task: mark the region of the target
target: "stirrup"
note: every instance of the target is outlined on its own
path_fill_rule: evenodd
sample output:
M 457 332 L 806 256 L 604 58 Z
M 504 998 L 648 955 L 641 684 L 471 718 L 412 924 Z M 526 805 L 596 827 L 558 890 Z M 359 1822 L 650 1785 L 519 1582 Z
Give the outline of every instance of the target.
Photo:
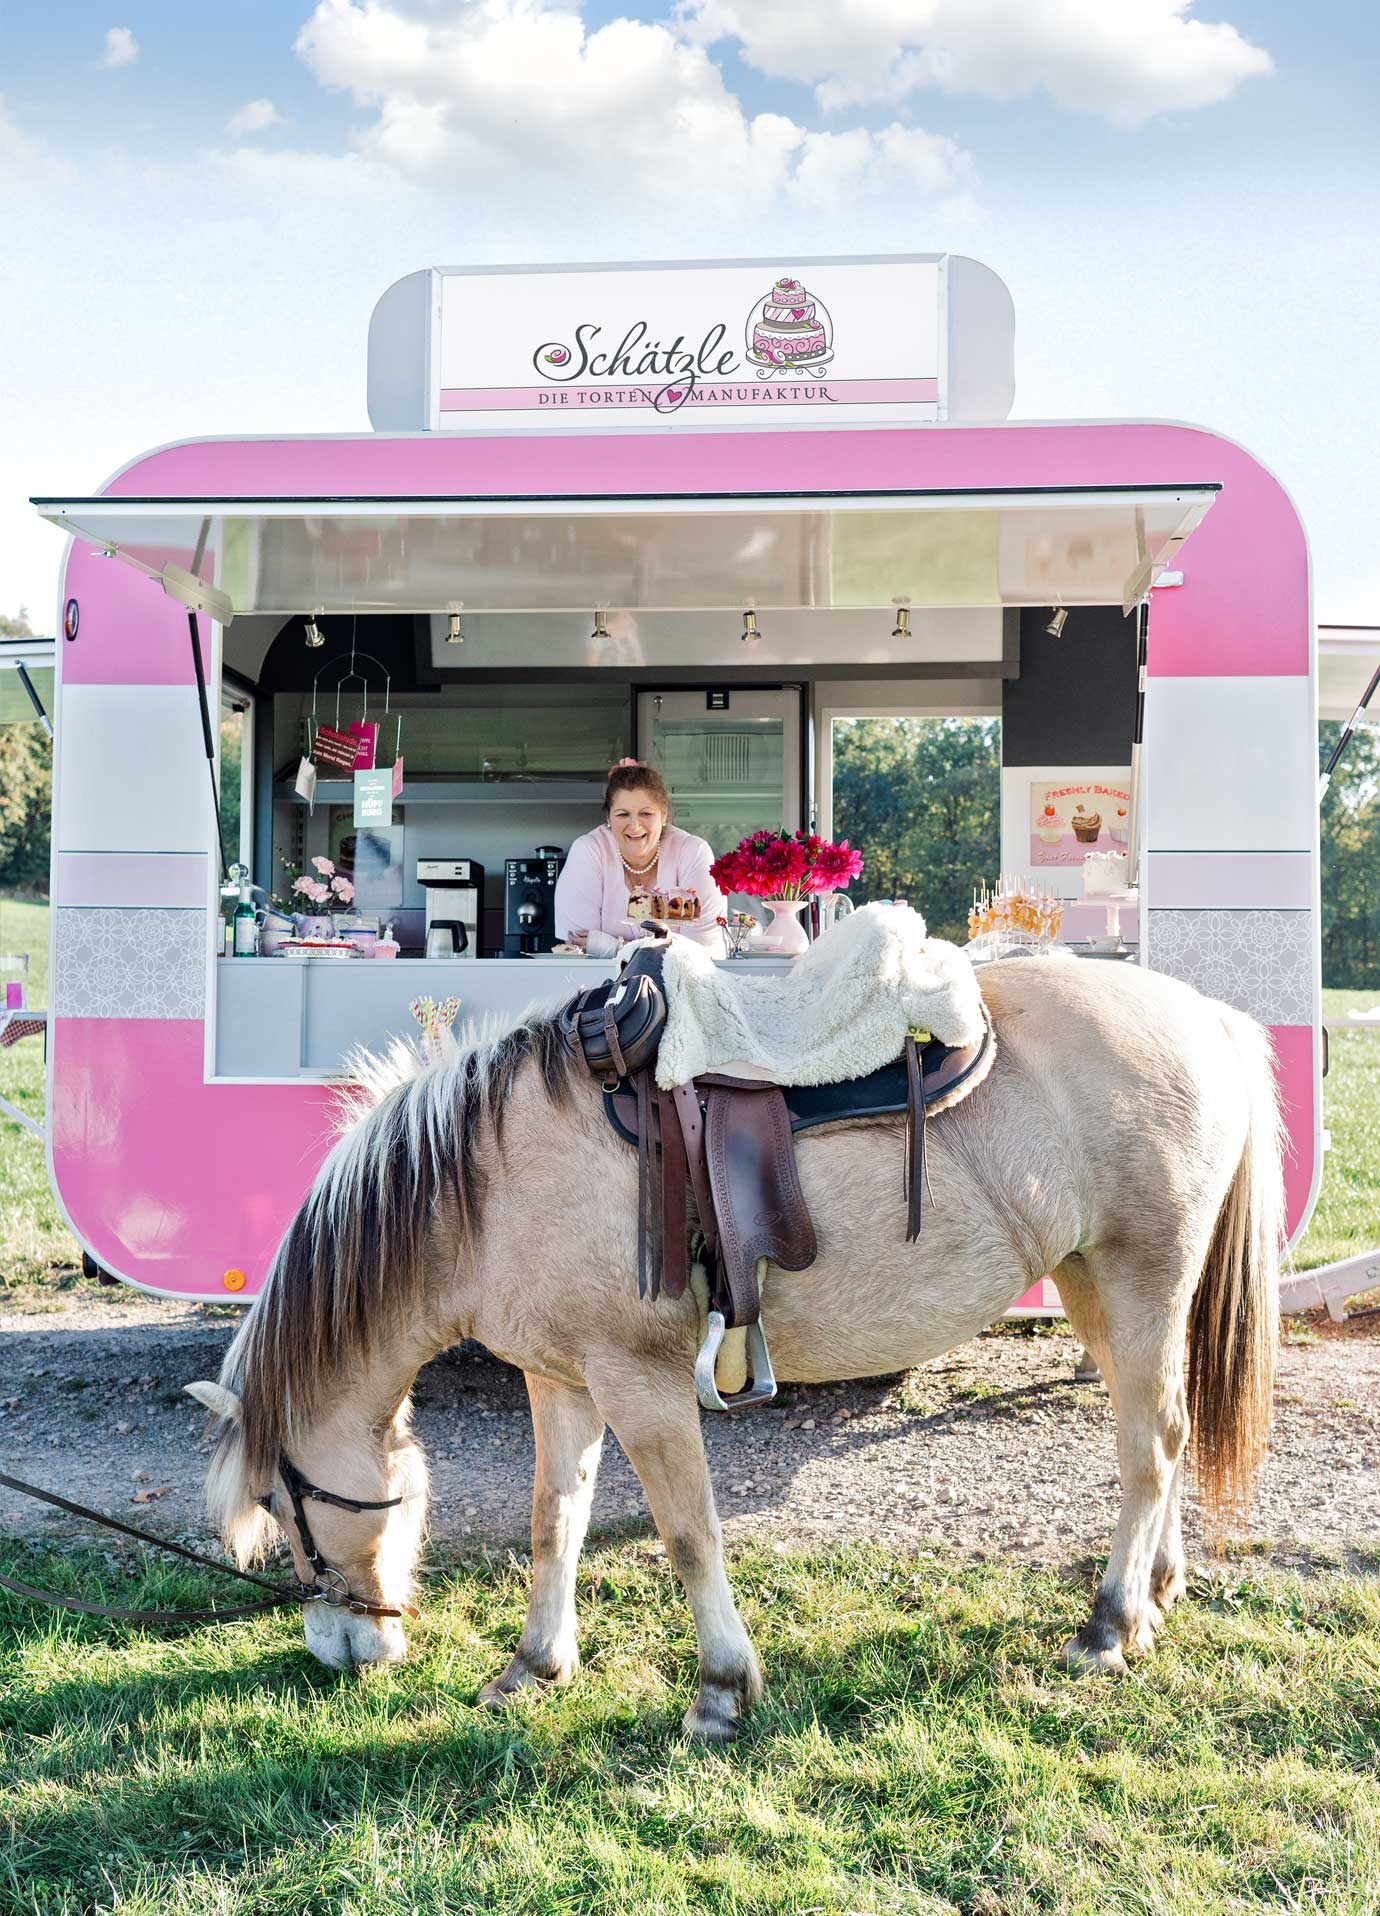
M 698 1353 L 695 1370 L 697 1396 L 702 1407 L 708 1410 L 723 1411 L 741 1410 L 771 1401 L 778 1392 L 764 1331 L 759 1318 L 746 1327 L 747 1346 L 750 1359 L 752 1380 L 748 1387 L 725 1398 L 718 1390 L 715 1374 L 717 1356 L 727 1331 L 726 1320 L 719 1310 L 709 1310 L 705 1337 Z

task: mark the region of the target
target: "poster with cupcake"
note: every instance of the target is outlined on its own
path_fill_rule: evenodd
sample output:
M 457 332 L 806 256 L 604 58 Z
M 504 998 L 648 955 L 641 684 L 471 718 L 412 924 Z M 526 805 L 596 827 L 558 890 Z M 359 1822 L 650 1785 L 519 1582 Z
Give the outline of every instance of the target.
M 1062 779 L 1039 779 L 1030 783 L 1029 859 L 1032 868 L 1081 867 L 1090 851 L 1124 849 L 1129 837 L 1130 805 L 1130 769 L 1123 774 L 1074 773 Z

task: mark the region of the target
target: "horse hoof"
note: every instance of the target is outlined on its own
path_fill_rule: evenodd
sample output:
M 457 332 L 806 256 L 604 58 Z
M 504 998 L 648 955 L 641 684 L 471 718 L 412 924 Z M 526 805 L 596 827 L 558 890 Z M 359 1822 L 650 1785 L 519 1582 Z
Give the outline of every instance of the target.
M 484 1707 L 500 1711 L 514 1694 L 528 1688 L 561 1686 L 572 1681 L 578 1666 L 578 1660 L 556 1661 L 538 1668 L 519 1652 L 504 1671 L 485 1685 L 478 1694 L 477 1702 Z
M 728 1744 L 741 1734 L 743 1713 L 732 1693 L 720 1690 L 707 1693 L 703 1690 L 682 1718 L 682 1727 L 686 1735 L 695 1740 L 713 1744 Z
M 760 1698 L 764 1687 L 760 1670 L 754 1656 L 743 1669 L 725 1681 L 702 1681 L 695 1702 L 682 1718 L 682 1727 L 688 1737 L 711 1743 L 726 1743 L 737 1739 L 753 1706 Z
M 1062 1654 L 1065 1667 L 1073 1675 L 1125 1676 L 1128 1668 L 1120 1644 L 1102 1639 L 1088 1641 L 1084 1632 L 1065 1643 Z

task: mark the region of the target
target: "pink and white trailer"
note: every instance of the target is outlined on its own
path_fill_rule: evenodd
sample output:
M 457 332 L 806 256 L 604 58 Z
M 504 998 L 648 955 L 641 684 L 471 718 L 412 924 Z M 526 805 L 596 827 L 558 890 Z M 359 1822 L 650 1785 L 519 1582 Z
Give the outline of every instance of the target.
M 34 502 L 68 536 L 59 594 L 48 1141 L 52 1185 L 76 1237 L 105 1272 L 162 1295 L 253 1296 L 327 1146 L 347 1048 L 413 1030 L 408 1000 L 458 990 L 468 1016 L 588 984 L 591 970 L 479 957 L 341 964 L 225 956 L 216 814 L 218 706 L 241 708 L 240 851 L 268 890 L 278 854 L 337 846 L 349 793 L 324 781 L 310 810 L 291 780 L 316 709 L 320 664 L 370 654 L 401 723 L 405 776 L 383 857 L 400 911 L 416 905 L 413 853 L 488 852 L 486 919 L 501 925 L 503 849 L 588 828 L 598 785 L 534 742 L 545 726 L 647 752 L 644 716 L 679 698 L 729 709 L 764 691 L 787 700 L 780 815 L 828 819 L 831 714 L 998 712 L 1003 717 L 1002 864 L 1025 867 L 1034 786 L 1135 764 L 1136 959 L 1253 1013 L 1272 1030 L 1289 1133 L 1288 1209 L 1293 1234 L 1308 1220 L 1321 1174 L 1316 682 L 1306 536 L 1283 486 L 1244 449 L 1202 427 L 1149 421 L 1011 423 L 1011 312 L 1000 281 L 970 260 L 917 257 L 414 274 L 383 297 L 370 334 L 370 433 L 189 440 L 137 456 L 93 494 Z M 798 298 L 818 364 L 772 353 L 783 288 Z M 517 756 L 458 763 L 481 713 Z M 309 621 L 329 644 L 306 650 Z

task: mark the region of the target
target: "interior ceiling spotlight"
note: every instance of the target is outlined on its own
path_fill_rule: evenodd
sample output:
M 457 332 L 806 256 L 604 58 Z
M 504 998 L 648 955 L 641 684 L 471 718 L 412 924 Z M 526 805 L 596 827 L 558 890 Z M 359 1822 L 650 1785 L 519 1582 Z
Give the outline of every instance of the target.
M 448 614 L 448 620 L 446 640 L 450 644 L 464 643 L 464 636 L 462 631 L 460 613 L 458 609 L 451 609 Z
M 1047 634 L 1056 638 L 1060 637 L 1064 629 L 1068 616 L 1068 609 L 1061 606 L 1052 610 L 1052 615 L 1044 629 Z
M 317 622 L 318 614 L 314 614 L 307 618 L 305 626 L 305 644 L 308 649 L 318 649 L 325 645 L 325 639 Z
M 757 626 L 757 617 L 754 610 L 748 608 L 743 615 L 743 627 L 741 638 L 744 643 L 755 643 L 761 636 Z
M 910 636 L 910 608 L 903 605 L 898 608 L 896 616 L 896 622 L 891 635 L 894 639 L 903 639 Z
M 603 609 L 596 608 L 594 616 L 594 625 L 591 635 L 591 639 L 597 641 L 608 640 L 610 636 L 608 628 L 606 614 Z

